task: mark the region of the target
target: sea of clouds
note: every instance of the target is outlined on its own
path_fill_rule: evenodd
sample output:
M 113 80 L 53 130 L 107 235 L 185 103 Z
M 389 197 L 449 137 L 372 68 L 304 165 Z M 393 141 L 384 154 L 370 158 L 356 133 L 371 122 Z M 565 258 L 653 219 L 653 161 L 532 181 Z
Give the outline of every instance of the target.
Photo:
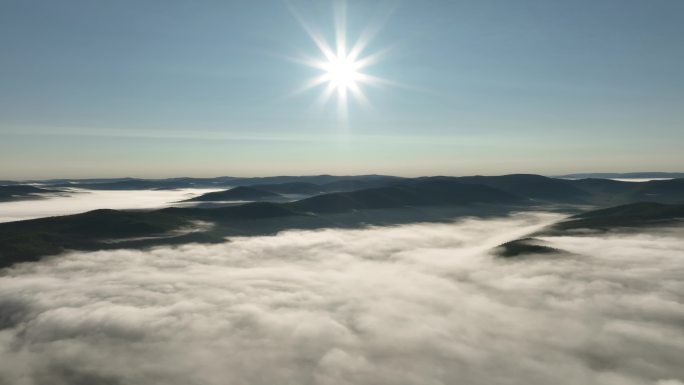
M 544 237 L 551 245 L 569 251 L 563 255 L 502 259 L 491 254 L 491 247 L 529 233 L 560 218 L 557 214 L 527 213 L 500 219 L 466 219 L 444 224 L 419 224 L 351 230 L 288 231 L 275 236 L 234 238 L 224 244 L 163 247 L 143 251 L 127 250 L 70 253 L 40 262 L 23 264 L 4 271 L 0 279 L 0 384 L 29 385 L 168 384 L 172 385 L 373 384 L 468 385 L 629 384 L 678 385 L 684 378 L 684 239 L 680 228 L 647 233 Z
M 102 208 L 113 209 L 149 209 L 167 207 L 173 205 L 178 205 L 178 201 L 188 199 L 209 192 L 217 191 L 221 189 L 203 189 L 197 188 L 158 190 L 91 190 L 71 188 L 62 193 L 46 194 L 40 199 L 0 202 L 0 222 L 5 222 L 38 218 L 52 216 L 74 214 Z

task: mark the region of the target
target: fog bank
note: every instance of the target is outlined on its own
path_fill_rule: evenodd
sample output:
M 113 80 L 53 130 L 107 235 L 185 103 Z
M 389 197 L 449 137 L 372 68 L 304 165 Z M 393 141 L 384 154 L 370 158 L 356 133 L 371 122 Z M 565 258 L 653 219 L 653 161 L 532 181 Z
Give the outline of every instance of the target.
M 102 208 L 115 209 L 146 209 L 166 207 L 182 200 L 191 198 L 209 192 L 218 191 L 222 189 L 193 189 L 157 190 L 90 190 L 70 188 L 65 195 L 46 195 L 47 198 L 6 202 L 0 202 L 0 222 L 5 222 L 61 215 L 74 214 Z
M 684 355 L 684 240 L 679 229 L 650 234 L 544 238 L 552 244 L 572 253 L 505 260 L 489 255 L 491 247 L 525 234 L 558 219 L 559 215 L 536 213 L 494 220 L 468 219 L 449 224 L 420 224 L 356 230 L 289 231 L 276 236 L 235 238 L 224 244 L 163 247 L 145 251 L 124 250 L 69 254 L 41 262 L 16 266 L 0 278 L 0 383 L 18 385 L 47 384 L 297 384 L 487 384 L 615 384 L 680 385 L 684 375 L 681 359 Z

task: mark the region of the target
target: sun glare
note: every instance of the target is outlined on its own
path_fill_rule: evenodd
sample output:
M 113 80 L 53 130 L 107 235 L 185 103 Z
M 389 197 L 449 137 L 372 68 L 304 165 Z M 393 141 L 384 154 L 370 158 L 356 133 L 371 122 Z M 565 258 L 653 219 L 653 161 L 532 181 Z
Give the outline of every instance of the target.
M 298 61 L 322 71 L 322 73 L 310 80 L 302 87 L 301 91 L 318 86 L 324 87 L 320 100 L 321 104 L 325 104 L 335 94 L 337 95 L 338 115 L 344 122 L 347 118 L 349 101 L 352 97 L 358 104 L 367 105 L 368 101 L 361 86 L 368 84 L 391 84 L 388 81 L 362 72 L 366 67 L 376 63 L 385 50 L 362 56 L 374 34 L 378 32 L 378 26 L 369 26 L 362 31 L 356 41 L 347 50 L 346 11 L 344 2 L 339 2 L 335 12 L 335 37 L 334 44 L 329 44 L 320 32 L 312 28 L 295 9 L 291 8 L 293 13 L 319 50 L 322 57 L 318 58 L 309 58 Z
M 336 56 L 323 65 L 324 72 L 326 70 L 325 78 L 338 90 L 342 88 L 348 89 L 356 86 L 356 82 L 361 79 L 360 73 L 358 71 L 360 65 L 347 57 L 340 57 Z

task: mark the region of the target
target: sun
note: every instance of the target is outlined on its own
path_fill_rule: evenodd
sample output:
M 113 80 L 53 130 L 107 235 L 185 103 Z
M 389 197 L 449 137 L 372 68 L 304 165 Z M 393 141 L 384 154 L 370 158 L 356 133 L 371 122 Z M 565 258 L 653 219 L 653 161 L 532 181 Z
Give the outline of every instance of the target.
M 370 25 L 361 32 L 353 44 L 347 45 L 346 16 L 346 7 L 344 2 L 338 2 L 335 11 L 335 38 L 332 44 L 328 43 L 321 32 L 311 27 L 299 14 L 295 9 L 290 9 L 319 50 L 320 57 L 299 59 L 297 61 L 319 70 L 320 74 L 311 79 L 302 87 L 300 91 L 319 86 L 325 87 L 319 100 L 323 106 L 335 95 L 337 96 L 338 115 L 341 120 L 346 121 L 351 98 L 361 105 L 369 105 L 368 100 L 361 86 L 365 85 L 392 84 L 392 82 L 365 73 L 366 68 L 376 63 L 387 50 L 382 50 L 369 54 L 365 54 L 369 43 L 378 31 L 380 26 Z
M 323 64 L 322 68 L 325 72 L 324 77 L 336 90 L 353 88 L 358 87 L 357 82 L 362 80 L 361 72 L 359 72 L 360 64 L 347 56 L 335 56 Z

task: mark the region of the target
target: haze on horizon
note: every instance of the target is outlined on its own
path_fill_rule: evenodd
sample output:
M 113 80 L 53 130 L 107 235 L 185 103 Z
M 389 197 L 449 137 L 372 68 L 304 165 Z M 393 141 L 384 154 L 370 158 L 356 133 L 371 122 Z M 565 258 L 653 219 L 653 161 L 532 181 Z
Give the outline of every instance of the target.
M 320 104 L 321 88 L 296 92 L 321 71 L 294 60 L 321 56 L 303 24 L 317 31 L 329 42 L 335 41 L 335 2 L 275 1 L 243 2 L 120 1 L 103 3 L 80 0 L 45 2 L 7 0 L 0 4 L 0 179 L 25 179 L 95 177 L 249 176 L 287 174 L 352 174 L 435 175 L 500 174 L 520 172 L 554 175 L 575 172 L 683 171 L 684 81 L 684 3 L 677 0 L 640 1 L 626 0 L 444 2 L 440 1 L 346 2 L 347 39 L 353 43 L 367 27 L 377 30 L 362 54 L 383 53 L 363 72 L 388 82 L 361 86 L 369 103 L 350 100 L 346 120 L 341 121 L 334 100 Z

